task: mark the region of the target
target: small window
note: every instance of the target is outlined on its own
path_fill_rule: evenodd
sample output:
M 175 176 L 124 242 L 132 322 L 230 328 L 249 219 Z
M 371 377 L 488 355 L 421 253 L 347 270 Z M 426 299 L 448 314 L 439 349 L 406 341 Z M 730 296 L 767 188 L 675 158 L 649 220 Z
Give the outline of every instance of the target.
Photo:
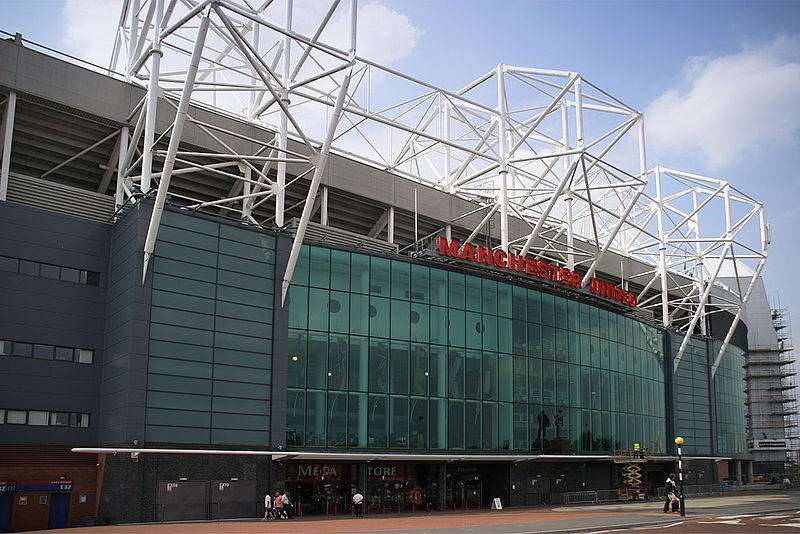
M 44 278 L 59 279 L 60 275 L 60 267 L 46 264 L 42 264 L 40 270 L 40 276 Z
M 30 357 L 32 354 L 33 348 L 32 344 L 27 343 L 13 342 L 13 355 L 17 356 L 21 356 Z
M 73 361 L 74 354 L 75 350 L 71 348 L 61 347 L 55 347 L 55 360 L 64 361 Z
M 0 409 L 0 424 L 5 424 L 6 420 L 6 410 L 4 409 Z
M 49 422 L 49 412 L 43 411 L 28 411 L 28 424 L 36 426 L 47 426 Z
M 10 341 L 4 340 L 0 340 L 0 355 L 11 355 L 12 353 L 12 342 Z
M 16 258 L 11 258 L 0 256 L 0 271 L 17 272 L 19 269 L 19 260 L 15 259 Z
M 34 346 L 33 354 L 34 358 L 40 359 L 44 359 L 53 360 L 54 348 L 52 345 L 36 344 Z
M 89 426 L 89 422 L 90 414 L 79 414 L 78 423 L 77 427 L 78 426 L 84 428 L 88 428 Z
M 48 502 L 48 495 L 40 495 L 39 498 L 39 504 L 42 505 L 46 505 Z
M 6 414 L 6 422 L 9 424 L 23 424 L 23 425 L 27 423 L 27 411 L 12 410 L 8 410 Z
M 70 413 L 56 412 L 50 412 L 50 426 L 69 426 L 70 420 Z
M 33 262 L 25 260 L 20 260 L 19 272 L 23 274 L 35 276 L 39 276 L 40 264 L 37 262 Z
M 63 281 L 78 283 L 80 280 L 80 270 L 64 267 L 61 268 L 60 279 Z
M 80 363 L 90 364 L 93 363 L 93 353 L 94 351 L 86 349 L 76 349 L 77 353 L 77 362 Z
M 100 274 L 96 272 L 87 271 L 86 285 L 97 286 L 99 286 L 99 282 Z

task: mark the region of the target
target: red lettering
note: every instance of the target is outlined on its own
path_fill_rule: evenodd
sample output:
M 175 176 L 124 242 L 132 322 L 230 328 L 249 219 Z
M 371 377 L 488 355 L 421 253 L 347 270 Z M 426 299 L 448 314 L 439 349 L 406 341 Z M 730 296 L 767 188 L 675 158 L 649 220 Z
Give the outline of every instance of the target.
M 449 243 L 445 237 L 439 237 L 439 253 L 441 256 L 454 257 L 458 257 L 459 240 L 451 240 Z
M 558 281 L 559 272 L 560 268 L 554 265 L 550 264 L 548 264 L 549 275 L 548 278 L 553 281 Z
M 521 272 L 525 272 L 525 261 L 524 257 L 516 255 L 512 253 L 508 253 L 507 259 L 508 261 L 508 270 L 515 270 Z
M 490 247 L 486 247 L 476 246 L 477 258 L 477 262 L 485 262 L 486 264 L 491 266 L 494 265 L 493 258 L 493 252 Z
M 567 269 L 563 268 L 561 269 L 560 270 L 559 277 L 559 281 L 562 283 L 568 284 L 570 279 L 571 271 Z
M 494 251 L 493 259 L 496 266 L 503 267 L 507 266 L 507 257 L 506 253 L 502 250 L 499 249 Z
M 465 243 L 462 248 L 460 257 L 463 259 L 468 259 L 474 262 L 477 261 L 473 245 L 469 243 Z
M 547 278 L 548 276 L 548 269 L 549 265 L 548 263 L 543 261 L 539 261 L 538 264 L 537 275 L 542 278 Z
M 532 276 L 536 275 L 537 263 L 535 260 L 529 259 L 525 259 L 525 273 Z
M 571 276 L 570 285 L 571 285 L 576 288 L 580 288 L 581 286 L 582 277 L 579 272 L 572 271 Z

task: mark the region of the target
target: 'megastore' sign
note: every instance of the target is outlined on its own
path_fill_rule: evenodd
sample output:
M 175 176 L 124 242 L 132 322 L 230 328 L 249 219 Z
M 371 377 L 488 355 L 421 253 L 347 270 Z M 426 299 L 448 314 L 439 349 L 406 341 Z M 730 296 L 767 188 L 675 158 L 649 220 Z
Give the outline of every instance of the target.
M 575 271 L 557 266 L 545 261 L 532 259 L 483 246 L 466 243 L 461 247 L 458 240 L 449 240 L 440 236 L 438 251 L 440 256 L 457 258 L 479 264 L 494 267 L 504 268 L 531 276 L 550 280 L 559 283 L 577 288 L 581 287 L 582 275 Z M 590 282 L 591 293 L 615 300 L 623 304 L 633 307 L 637 305 L 637 298 L 634 293 L 624 290 L 614 285 L 593 277 Z

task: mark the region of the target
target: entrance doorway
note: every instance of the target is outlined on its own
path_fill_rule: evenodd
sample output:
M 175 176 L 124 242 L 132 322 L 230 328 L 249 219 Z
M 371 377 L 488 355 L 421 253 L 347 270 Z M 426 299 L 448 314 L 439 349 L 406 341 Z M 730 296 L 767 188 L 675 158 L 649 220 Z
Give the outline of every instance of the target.
M 70 495 L 69 493 L 54 493 L 50 495 L 50 505 L 48 527 L 49 529 L 62 528 L 67 528 L 69 525 L 69 517 Z
M 483 490 L 483 481 L 479 474 L 452 476 L 448 482 L 448 492 L 451 507 L 458 509 L 476 509 L 481 507 Z

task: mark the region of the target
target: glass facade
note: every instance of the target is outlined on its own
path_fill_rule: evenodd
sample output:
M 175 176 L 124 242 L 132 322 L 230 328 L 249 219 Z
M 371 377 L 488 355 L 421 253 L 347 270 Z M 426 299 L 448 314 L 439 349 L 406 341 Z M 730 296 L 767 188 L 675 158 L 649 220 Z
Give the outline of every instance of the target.
M 166 211 L 163 216 L 153 262 L 153 282 L 149 349 L 145 439 L 149 442 L 187 443 L 217 445 L 268 446 L 271 388 L 275 237 L 242 228 Z
M 745 359 L 743 350 L 729 344 L 714 376 L 717 427 L 716 436 L 717 454 L 746 454 L 745 417 L 744 369 Z M 718 354 L 723 343 L 715 340 L 712 346 L 714 355 Z
M 607 453 L 639 441 L 654 452 L 663 452 L 666 435 L 665 377 L 662 332 L 642 323 L 584 303 L 489 279 L 388 258 L 304 245 L 290 291 L 288 347 L 287 446 L 308 447 Z
M 692 338 L 685 351 L 674 376 L 675 403 L 676 407 L 675 422 L 676 435 L 685 438 L 684 454 L 699 454 L 708 455 L 712 453 L 711 430 L 712 426 L 711 422 L 710 365 L 707 345 L 705 340 L 698 338 Z M 683 338 L 675 336 L 672 340 L 673 354 L 677 354 Z

